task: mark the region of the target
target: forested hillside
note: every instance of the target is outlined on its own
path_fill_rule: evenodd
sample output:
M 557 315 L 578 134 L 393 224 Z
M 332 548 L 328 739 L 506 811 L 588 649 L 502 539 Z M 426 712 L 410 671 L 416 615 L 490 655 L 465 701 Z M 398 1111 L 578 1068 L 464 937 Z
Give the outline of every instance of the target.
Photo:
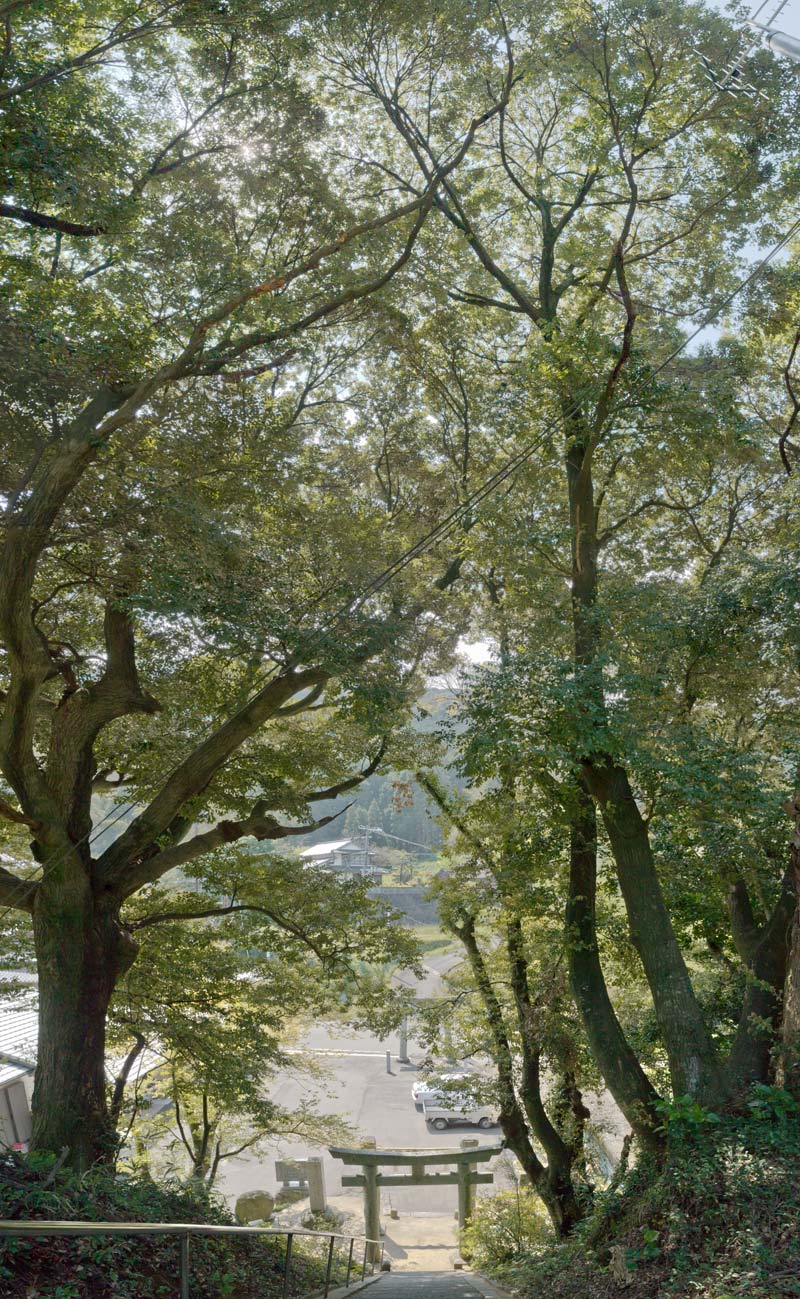
M 362 837 L 366 827 L 384 831 L 396 839 L 375 835 L 372 839 L 372 847 L 414 851 L 421 848 L 439 849 L 442 843 L 442 833 L 435 807 L 415 779 L 416 762 L 407 770 L 398 769 L 370 776 L 357 788 L 331 804 L 331 812 L 337 817 L 332 830 L 324 828 L 312 832 L 296 841 L 299 847 L 323 841 L 335 835 Z M 455 710 L 455 698 L 451 689 L 429 688 L 418 698 L 410 724 L 411 734 L 435 739 L 436 770 L 448 789 L 463 790 L 466 784 L 452 767 L 454 749 L 438 731 Z M 430 749 L 422 748 L 417 752 L 411 752 L 408 757 L 422 761 L 430 758 Z

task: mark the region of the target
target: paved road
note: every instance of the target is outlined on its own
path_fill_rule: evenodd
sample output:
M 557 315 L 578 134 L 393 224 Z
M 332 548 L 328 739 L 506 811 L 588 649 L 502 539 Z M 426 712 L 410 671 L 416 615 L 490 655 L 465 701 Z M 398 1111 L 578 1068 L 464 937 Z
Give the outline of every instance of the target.
M 400 1064 L 397 1059 L 399 1047 L 397 1035 L 383 1042 L 368 1033 L 350 1033 L 319 1024 L 308 1031 L 297 1048 L 298 1060 L 309 1059 L 322 1071 L 315 1081 L 300 1071 L 284 1073 L 272 1086 L 270 1096 L 289 1111 L 312 1099 L 320 1113 L 341 1115 L 364 1137 L 374 1137 L 380 1148 L 458 1148 L 461 1138 L 478 1136 L 482 1144 L 498 1144 L 502 1136 L 498 1127 L 484 1132 L 464 1124 L 441 1133 L 431 1131 L 411 1100 L 410 1089 L 425 1057 L 425 1050 L 413 1041 L 409 1043 L 410 1064 Z M 327 1195 L 341 1196 L 342 1164 L 329 1156 L 326 1148 L 284 1138 L 271 1143 L 262 1159 L 231 1160 L 221 1167 L 217 1188 L 231 1201 L 248 1189 L 277 1190 L 275 1159 L 323 1155 Z M 384 1193 L 383 1210 L 453 1213 L 457 1205 L 456 1187 L 391 1188 Z M 434 996 L 442 990 L 442 974 L 460 959 L 456 953 L 434 953 L 425 959 L 423 981 L 417 984 L 420 996 Z M 410 972 L 399 972 L 398 981 L 415 983 Z M 386 1050 L 390 1050 L 392 1074 L 386 1073 Z M 359 1192 L 349 1193 L 360 1200 Z
M 325 1072 L 314 1082 L 301 1074 L 284 1073 L 271 1090 L 272 1099 L 287 1109 L 296 1109 L 302 1101 L 314 1098 L 320 1112 L 341 1115 L 363 1136 L 374 1137 L 379 1147 L 432 1149 L 457 1148 L 463 1137 L 479 1137 L 481 1144 L 498 1144 L 502 1136 L 498 1127 L 484 1132 L 465 1124 L 440 1133 L 429 1130 L 421 1112 L 416 1110 L 409 1091 L 425 1053 L 413 1043 L 408 1044 L 411 1064 L 401 1065 L 393 1054 L 391 1075 L 386 1073 L 385 1050 L 397 1051 L 396 1040 L 383 1043 L 363 1033 L 347 1039 L 318 1026 L 309 1033 L 304 1049 Z M 341 1193 L 342 1164 L 329 1156 L 326 1149 L 283 1138 L 271 1144 L 263 1161 L 231 1161 L 222 1167 L 218 1187 L 229 1199 L 255 1187 L 276 1191 L 275 1158 L 299 1158 L 311 1155 L 323 1155 L 327 1193 L 332 1197 Z M 453 1212 L 458 1204 L 456 1187 L 393 1188 L 384 1192 L 384 1210 L 427 1212 Z
M 347 1034 L 342 1030 L 319 1024 L 308 1031 L 298 1046 L 298 1066 L 304 1056 L 320 1067 L 320 1077 L 311 1081 L 306 1073 L 287 1071 L 272 1085 L 271 1097 L 285 1109 L 294 1110 L 304 1101 L 314 1101 L 319 1112 L 345 1117 L 362 1136 L 373 1137 L 381 1148 L 458 1148 L 461 1138 L 478 1136 L 482 1144 L 499 1144 L 502 1135 L 497 1128 L 483 1132 L 464 1124 L 441 1133 L 429 1130 L 421 1112 L 416 1110 L 409 1094 L 426 1052 L 417 1044 L 409 1042 L 410 1065 L 399 1064 L 397 1036 L 383 1042 L 366 1033 Z M 235 1160 L 223 1164 L 217 1186 L 231 1203 L 247 1189 L 278 1190 L 274 1166 L 276 1158 L 299 1158 L 322 1155 L 328 1197 L 341 1197 L 342 1165 L 329 1156 L 326 1148 L 295 1140 L 275 1140 L 260 1159 Z M 456 1187 L 386 1188 L 381 1209 L 386 1218 L 393 1207 L 403 1215 L 439 1213 L 452 1214 L 458 1204 Z M 430 997 L 442 989 L 441 976 L 457 958 L 453 953 L 438 953 L 427 957 L 422 994 Z M 607 1144 L 618 1148 L 624 1127 L 607 1097 L 598 1110 L 614 1134 Z M 494 1162 L 495 1186 L 510 1185 L 504 1159 Z M 392 1073 L 386 1073 L 385 1052 L 390 1049 Z M 355 1206 L 360 1200 L 359 1192 L 350 1191 Z M 596 1112 L 597 1097 L 588 1102 Z

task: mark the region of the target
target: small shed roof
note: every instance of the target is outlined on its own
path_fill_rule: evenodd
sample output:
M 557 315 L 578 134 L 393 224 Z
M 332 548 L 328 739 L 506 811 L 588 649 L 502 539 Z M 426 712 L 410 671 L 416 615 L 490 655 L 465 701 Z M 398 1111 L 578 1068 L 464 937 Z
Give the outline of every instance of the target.
M 30 1001 L 26 1003 L 6 1001 L 0 1003 L 0 1088 L 5 1087 L 34 1071 L 36 1062 L 38 1043 L 38 1013 Z M 138 1058 L 130 1076 L 130 1082 L 136 1081 L 164 1062 L 155 1049 L 145 1049 Z M 106 1072 L 110 1079 L 115 1078 L 126 1057 L 122 1056 L 106 1058 Z
M 37 1012 L 29 1005 L 6 1003 L 0 1005 L 0 1087 L 4 1087 L 32 1072 L 35 1065 L 38 1030 Z

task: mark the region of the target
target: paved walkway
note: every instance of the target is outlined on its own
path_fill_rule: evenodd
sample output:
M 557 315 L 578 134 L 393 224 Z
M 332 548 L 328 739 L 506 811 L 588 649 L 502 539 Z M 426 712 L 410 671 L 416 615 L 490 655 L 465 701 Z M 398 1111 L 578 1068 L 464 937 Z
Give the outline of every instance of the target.
M 410 1214 L 403 1211 L 398 1219 L 384 1218 L 382 1224 L 384 1232 L 384 1255 L 391 1263 L 393 1273 L 452 1273 L 454 1260 L 458 1254 L 458 1240 L 457 1225 L 452 1215 L 442 1214 Z
M 479 1299 L 479 1296 L 485 1296 L 487 1292 L 478 1282 L 466 1275 L 455 1273 L 402 1273 L 384 1276 L 367 1291 L 369 1299 L 409 1299 Z

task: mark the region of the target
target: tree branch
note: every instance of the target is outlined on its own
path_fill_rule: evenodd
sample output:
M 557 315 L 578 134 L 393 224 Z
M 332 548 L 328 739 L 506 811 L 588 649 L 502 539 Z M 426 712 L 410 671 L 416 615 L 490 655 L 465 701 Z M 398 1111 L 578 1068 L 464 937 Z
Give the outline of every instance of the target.
M 0 92 L 0 102 L 7 101 L 59 79 L 72 72 L 98 62 L 104 54 L 119 46 L 130 42 L 158 29 L 161 22 L 171 12 L 180 9 L 179 0 L 171 0 L 150 19 L 125 31 L 112 30 L 111 34 L 80 54 L 64 61 L 26 81 Z
M 214 907 L 192 912 L 177 911 L 154 913 L 132 923 L 130 927 L 132 931 L 164 923 L 182 922 L 220 917 L 241 912 L 247 912 L 262 915 L 287 932 L 301 941 L 324 963 L 329 959 L 320 947 L 303 928 L 279 912 L 259 904 L 235 903 L 225 907 Z
M 31 911 L 38 886 L 38 881 L 27 880 L 0 866 L 0 903 L 3 907 Z
M 328 681 L 329 673 L 319 667 L 303 671 L 287 672 L 267 682 L 251 699 L 207 737 L 174 770 L 155 797 L 125 831 L 100 857 L 97 864 L 99 875 L 122 896 L 127 896 L 144 882 L 158 877 L 152 875 L 152 859 L 143 861 L 140 857 L 168 827 L 186 802 L 204 791 L 214 775 L 237 749 L 298 692 Z M 171 853 L 186 849 L 186 844 L 164 850 Z M 223 833 L 214 846 L 229 841 Z
M 792 466 L 787 453 L 787 447 L 792 447 L 788 440 L 800 413 L 800 399 L 795 389 L 791 371 L 800 345 L 800 327 L 795 334 L 788 361 L 783 371 L 784 382 L 789 398 L 792 403 L 792 410 L 790 416 L 778 443 L 779 452 L 787 474 L 791 474 Z
M 109 1109 L 109 1113 L 112 1124 L 116 1127 L 121 1112 L 125 1089 L 134 1065 L 144 1049 L 146 1042 L 145 1036 L 138 1032 L 134 1032 L 134 1045 L 127 1054 L 115 1082 Z
M 292 716 L 307 711 L 319 699 L 323 692 L 326 683 L 322 682 L 311 690 L 299 700 L 293 704 L 289 704 L 275 711 L 274 717 L 281 718 Z
M 744 965 L 748 967 L 763 935 L 763 930 L 756 922 L 748 889 L 744 880 L 740 877 L 730 886 L 728 894 L 728 908 L 734 945 Z
M 75 222 L 42 213 L 20 205 L 0 202 L 0 217 L 18 221 L 36 228 L 54 231 L 76 237 L 94 237 L 104 233 L 105 226 L 98 224 L 90 224 Z
M 329 824 L 345 813 L 346 808 L 336 813 L 299 826 L 287 826 L 280 823 L 267 811 L 267 803 L 257 802 L 248 817 L 240 821 L 224 820 L 212 829 L 144 858 L 125 872 L 123 888 L 117 885 L 116 891 L 126 897 L 148 883 L 152 883 L 169 870 L 182 866 L 218 848 L 229 845 L 247 837 L 262 841 L 306 834 Z
M 40 823 L 23 812 L 4 799 L 0 798 L 0 816 L 13 823 L 25 825 L 35 832 L 40 827 Z
M 308 803 L 336 798 L 341 794 L 360 785 L 376 771 L 386 751 L 389 738 L 385 736 L 381 741 L 378 751 L 374 757 L 362 771 L 351 777 L 321 790 L 304 793 L 303 798 Z

